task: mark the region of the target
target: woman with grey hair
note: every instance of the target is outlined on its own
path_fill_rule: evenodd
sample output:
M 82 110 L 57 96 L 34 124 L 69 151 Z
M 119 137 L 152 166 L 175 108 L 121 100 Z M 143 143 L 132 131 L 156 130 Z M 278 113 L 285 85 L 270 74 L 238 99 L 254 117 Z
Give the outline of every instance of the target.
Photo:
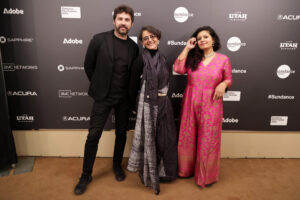
M 159 182 L 168 182 L 177 178 L 177 133 L 174 120 L 172 106 L 167 94 L 168 91 L 170 70 L 167 65 L 165 58 L 158 49 L 159 41 L 161 37 L 161 32 L 157 29 L 151 26 L 146 26 L 141 29 L 139 38 L 144 47 L 142 54 L 137 58 L 132 67 L 131 79 L 130 84 L 131 91 L 136 91 L 130 94 L 131 102 L 135 102 L 137 94 L 137 90 L 140 89 L 137 108 L 137 116 L 132 146 L 127 169 L 132 172 L 139 172 L 142 183 L 146 186 L 151 186 L 155 190 L 155 194 L 159 194 L 160 190 Z M 137 82 L 142 85 L 137 86 Z

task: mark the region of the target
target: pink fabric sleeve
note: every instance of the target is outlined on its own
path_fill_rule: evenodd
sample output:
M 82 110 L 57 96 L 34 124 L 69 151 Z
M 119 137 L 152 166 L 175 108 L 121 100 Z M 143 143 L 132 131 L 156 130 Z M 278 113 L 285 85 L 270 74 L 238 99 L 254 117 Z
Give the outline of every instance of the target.
M 228 57 L 225 61 L 224 66 L 224 73 L 223 71 L 224 75 L 223 73 L 224 80 L 229 81 L 228 84 L 227 88 L 228 86 L 229 88 L 232 84 L 232 73 L 231 64 L 229 59 Z
M 176 59 L 175 64 L 174 62 L 173 68 L 176 73 L 183 74 L 187 73 L 187 70 L 185 66 L 186 60 L 186 59 L 181 60 L 181 61 L 178 59 Z

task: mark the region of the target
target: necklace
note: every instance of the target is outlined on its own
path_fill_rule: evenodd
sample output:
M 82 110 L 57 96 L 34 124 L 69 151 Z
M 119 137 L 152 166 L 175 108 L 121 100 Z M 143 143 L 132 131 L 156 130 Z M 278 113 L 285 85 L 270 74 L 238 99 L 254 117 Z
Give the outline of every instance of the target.
M 215 53 L 216 52 L 213 52 L 207 55 L 204 55 L 204 58 L 208 58 L 213 56 Z

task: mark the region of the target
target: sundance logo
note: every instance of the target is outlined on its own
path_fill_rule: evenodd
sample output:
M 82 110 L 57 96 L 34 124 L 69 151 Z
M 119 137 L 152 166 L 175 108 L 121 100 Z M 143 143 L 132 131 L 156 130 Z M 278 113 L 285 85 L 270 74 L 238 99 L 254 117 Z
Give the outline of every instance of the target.
M 76 44 L 80 45 L 83 44 L 83 40 L 82 40 L 75 38 L 76 39 L 68 38 L 70 39 L 64 38 L 63 43 L 64 44 L 74 44 L 78 45 Z
M 179 93 L 175 94 L 177 93 L 172 93 L 171 99 L 172 98 L 183 98 L 183 94 Z
M 225 118 L 227 119 L 223 118 L 223 123 L 237 123 L 240 121 L 238 119 L 230 118 Z
M 240 101 L 241 95 L 241 91 L 228 91 L 224 94 L 223 99 L 223 101 Z
M 182 23 L 188 20 L 189 17 L 193 17 L 194 15 L 193 13 L 189 13 L 187 9 L 184 7 L 179 7 L 175 9 L 174 14 L 174 18 L 177 22 Z
M 84 67 L 72 66 L 65 66 L 60 64 L 60 65 L 57 66 L 58 71 L 62 72 L 66 70 L 66 71 L 75 70 L 84 70 Z
M 246 46 L 246 43 L 242 43 L 240 39 L 241 38 L 236 37 L 232 37 L 228 39 L 227 43 L 227 47 L 230 51 L 235 52 L 239 50 L 242 46 Z
M 90 121 L 90 117 L 88 116 L 63 116 L 63 121 L 76 121 L 74 122 L 83 121 Z
M 19 122 L 27 122 L 31 123 L 34 122 L 34 116 L 30 116 L 26 114 L 22 114 L 24 115 L 16 116 L 16 121 Z
M 5 44 L 3 43 L 12 42 L 27 42 L 32 43 L 34 39 L 32 38 L 7 38 L 3 36 L 0 36 L 0 43 Z
M 172 46 L 185 46 L 187 42 L 185 41 L 179 41 L 169 40 L 171 41 L 167 41 L 167 45 Z
M 88 96 L 88 93 L 86 92 L 74 92 L 70 90 L 59 90 L 58 93 L 59 98 L 70 98 L 78 96 Z
M 295 21 L 300 20 L 300 15 L 285 15 L 279 14 L 277 17 L 278 20 L 281 21 L 285 20 L 290 21 Z
M 8 91 L 7 94 L 9 96 L 38 96 L 37 93 L 38 92 L 32 91 Z
M 243 69 L 237 69 L 233 68 L 232 71 L 233 74 L 246 74 L 247 72 L 247 70 Z
M 24 70 L 37 70 L 38 68 L 38 66 L 34 65 L 33 66 L 27 65 L 16 65 L 13 63 L 3 63 L 3 70 L 5 71 L 9 71 Z
M 288 122 L 288 116 L 271 116 L 271 118 L 270 125 L 273 126 L 287 126 Z
M 284 64 L 284 65 L 279 66 L 277 70 L 277 76 L 282 79 L 284 79 L 288 77 L 289 77 L 290 74 L 294 74 L 295 72 L 295 70 L 291 70 L 291 68 L 287 65 Z
M 294 100 L 295 98 L 295 96 L 280 95 L 278 95 L 270 94 L 269 96 L 268 94 L 268 99 L 277 100 Z
M 247 14 L 241 12 L 241 11 L 237 11 L 233 13 L 229 13 L 229 14 L 228 18 L 232 21 L 238 21 L 243 22 L 247 20 Z
M 11 7 L 10 9 L 4 8 L 3 14 L 18 15 L 24 15 L 24 10 L 20 10 L 22 9 L 19 10 L 18 8 L 13 9 Z
M 280 49 L 283 50 L 296 50 L 298 46 L 298 43 L 297 43 L 290 41 L 286 41 L 288 42 L 280 43 Z

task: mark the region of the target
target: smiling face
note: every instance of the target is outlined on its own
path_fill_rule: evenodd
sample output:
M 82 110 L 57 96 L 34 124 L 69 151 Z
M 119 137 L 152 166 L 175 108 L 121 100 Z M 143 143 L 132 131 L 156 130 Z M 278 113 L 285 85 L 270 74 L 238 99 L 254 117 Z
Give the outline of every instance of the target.
M 199 32 L 196 38 L 197 38 L 197 43 L 200 49 L 203 50 L 208 50 L 213 48 L 214 41 L 212 37 L 209 32 L 209 31 L 204 30 L 200 32 Z
M 127 35 L 132 26 L 133 25 L 132 20 L 130 15 L 124 12 L 122 13 L 117 14 L 116 19 L 115 17 L 114 23 L 115 29 L 117 33 L 123 36 Z
M 159 40 L 157 36 L 153 34 L 146 30 L 144 32 L 143 30 L 142 37 L 142 42 L 145 48 L 152 50 L 156 50 L 158 48 Z

